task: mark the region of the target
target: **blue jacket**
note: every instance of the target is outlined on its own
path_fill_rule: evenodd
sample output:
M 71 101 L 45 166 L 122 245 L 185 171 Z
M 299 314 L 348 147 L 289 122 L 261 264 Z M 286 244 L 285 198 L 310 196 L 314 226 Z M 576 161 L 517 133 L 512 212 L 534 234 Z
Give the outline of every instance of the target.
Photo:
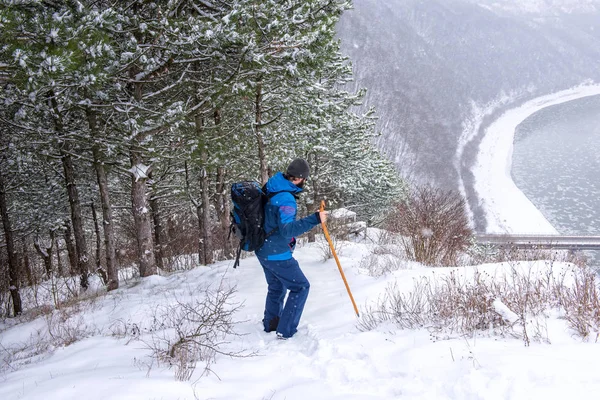
M 284 177 L 283 173 L 279 172 L 271 178 L 270 178 L 266 185 L 266 191 L 267 195 L 274 194 L 265 206 L 265 219 L 264 226 L 265 232 L 269 235 L 266 239 L 262 247 L 255 252 L 259 257 L 269 260 L 287 260 L 292 258 L 292 254 L 295 246 L 295 237 L 300 235 L 308 231 L 320 223 L 316 213 L 296 221 L 297 207 L 296 199 L 294 195 L 299 194 L 302 190 Z

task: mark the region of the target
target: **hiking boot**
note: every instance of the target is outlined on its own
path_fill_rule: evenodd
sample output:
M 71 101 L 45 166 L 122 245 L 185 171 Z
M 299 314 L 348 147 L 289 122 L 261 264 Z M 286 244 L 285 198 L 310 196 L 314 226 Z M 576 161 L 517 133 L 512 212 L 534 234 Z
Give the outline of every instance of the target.
M 276 331 L 278 326 L 279 320 L 280 319 L 279 316 L 277 316 L 275 317 L 269 321 L 268 326 L 269 327 L 265 328 L 265 332 L 269 332 Z

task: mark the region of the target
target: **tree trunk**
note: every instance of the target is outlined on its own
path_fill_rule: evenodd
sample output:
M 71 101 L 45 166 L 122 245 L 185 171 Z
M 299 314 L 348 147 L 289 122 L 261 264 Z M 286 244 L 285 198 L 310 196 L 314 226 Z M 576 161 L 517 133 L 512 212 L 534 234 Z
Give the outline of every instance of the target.
M 71 276 L 76 275 L 77 267 L 77 254 L 76 249 L 73 243 L 72 236 L 72 231 L 71 224 L 69 220 L 65 220 L 64 224 L 65 228 L 64 238 L 69 260 L 70 268 L 69 273 Z
M 139 152 L 130 148 L 130 152 L 132 179 L 132 211 L 134 218 L 137 243 L 137 248 L 140 276 L 144 277 L 157 274 L 157 268 L 154 253 L 154 245 L 152 233 L 152 224 L 150 216 L 150 207 L 148 202 L 147 187 L 146 183 L 147 181 L 147 167 L 142 164 L 142 158 Z
M 94 230 L 96 238 L 96 251 L 95 262 L 96 270 L 102 269 L 101 256 L 101 237 L 96 210 L 94 202 L 91 202 L 90 205 L 92 216 L 94 226 Z
M 22 246 L 22 255 L 23 253 L 22 262 L 22 267 L 25 272 L 27 279 L 27 283 L 31 288 L 36 282 L 34 278 L 33 272 L 31 268 L 26 241 L 23 237 L 21 244 Z
M 148 199 L 147 181 L 148 167 L 142 163 L 143 158 L 140 150 L 135 147 L 135 144 L 140 142 L 143 138 L 144 134 L 139 132 L 132 132 L 134 137 L 133 143 L 130 148 L 130 156 L 132 179 L 132 211 L 134 218 L 137 243 L 137 251 L 139 266 L 140 276 L 144 277 L 158 274 L 154 250 L 154 243 L 152 233 L 152 223 L 150 213 L 150 207 Z M 141 70 L 138 65 L 133 64 L 129 70 L 129 74 L 132 84 L 132 94 L 137 103 L 143 103 L 143 89 L 144 83 L 136 79 L 136 76 Z M 140 44 L 144 42 L 144 36 L 139 30 L 133 33 Z M 135 1 L 133 8 L 135 11 L 142 4 Z
M 210 211 L 210 180 L 206 168 L 208 157 L 207 151 L 203 147 L 201 155 L 201 161 L 202 163 L 200 179 L 201 201 L 197 211 L 199 220 L 200 236 L 200 246 L 199 259 L 201 264 L 206 265 L 213 263 L 213 250 L 211 230 Z M 195 116 L 196 133 L 198 138 L 202 138 L 204 134 L 204 119 L 198 112 Z
M 309 243 L 314 243 L 316 240 L 316 233 L 317 229 L 312 229 L 308 231 L 307 235 L 307 239 Z M 305 206 L 308 211 L 309 209 L 310 203 L 309 205 L 307 199 L 305 201 Z
M 193 196 L 190 183 L 190 178 L 189 169 L 187 161 L 184 161 L 186 189 L 188 193 L 189 198 L 196 211 L 198 222 L 198 233 L 203 231 L 202 223 L 203 219 L 202 216 L 201 207 L 197 200 Z M 198 261 L 200 265 L 204 264 L 203 247 L 203 240 L 200 234 L 199 236 L 198 247 Z
M 164 246 L 162 242 L 162 238 L 164 237 L 164 230 L 161 222 L 159 204 L 158 206 L 158 201 L 155 197 L 151 195 L 149 202 L 152 212 L 153 223 L 154 233 L 154 241 L 155 257 L 157 266 L 160 270 L 164 270 L 163 257 L 163 250 Z
M 15 250 L 13 233 L 10 220 L 6 192 L 6 187 L 2 170 L 0 173 L 0 210 L 3 225 L 8 257 L 9 271 L 9 289 L 13 305 L 13 311 L 15 316 L 22 314 L 23 311 L 21 298 L 19 290 L 19 276 L 17 255 Z
M 78 189 L 75 180 L 75 171 L 70 151 L 70 143 L 66 140 L 61 140 L 59 147 L 65 178 L 70 207 L 77 254 L 77 261 L 78 271 L 80 275 L 80 285 L 83 290 L 88 289 L 89 260 L 87 246 L 84 233 L 81 206 L 78 194 Z M 60 134 L 64 133 L 62 117 L 57 101 L 53 92 L 50 92 L 49 101 L 53 111 L 54 123 L 56 132 Z
M 227 195 L 227 189 L 225 182 L 226 173 L 225 168 L 219 167 L 217 170 L 217 183 L 215 200 L 215 204 L 222 232 L 224 244 L 224 255 L 225 259 L 229 259 L 233 257 L 233 246 L 229 236 L 230 222 L 230 210 L 229 199 Z
M 99 136 L 96 113 L 89 109 L 86 111 L 88 119 L 88 124 L 95 140 L 92 149 L 95 170 L 99 188 L 102 211 L 103 221 L 102 225 L 103 229 L 106 260 L 107 286 L 107 292 L 119 288 L 118 269 L 116 260 L 115 239 L 113 224 L 112 209 L 108 187 L 108 181 L 106 172 L 103 161 L 104 157 L 100 148 L 97 142 Z
M 267 183 L 269 176 L 266 158 L 265 145 L 261 130 L 260 130 L 262 122 L 262 84 L 259 82 L 257 85 L 255 101 L 255 122 L 254 131 L 257 142 L 258 154 L 259 161 L 260 165 L 260 172 L 261 182 L 263 185 Z
M 205 167 L 203 167 L 201 171 L 200 183 L 202 204 L 201 203 L 202 215 L 202 229 L 201 234 L 203 242 L 203 246 L 204 264 L 206 265 L 214 263 L 211 229 L 210 208 L 210 192 L 209 177 Z
M 316 208 L 320 208 L 320 202 L 319 183 L 318 179 L 319 175 L 319 171 L 318 164 L 316 161 L 316 157 L 309 157 L 309 162 L 313 169 L 311 174 L 313 178 L 311 180 L 312 195 L 313 201 L 313 206 Z M 308 242 L 312 243 L 316 241 L 316 229 L 311 229 L 308 234 Z M 306 204 L 307 212 L 315 211 L 317 210 L 309 210 L 309 204 Z
M 50 231 L 51 239 L 50 246 L 46 248 L 42 248 L 41 244 L 38 240 L 34 240 L 34 246 L 38 253 L 42 258 L 44 262 L 45 269 L 47 277 L 51 277 L 50 276 L 53 270 L 52 261 L 52 251 L 54 244 L 55 239 L 54 238 L 54 231 Z
M 226 185 L 226 178 L 227 172 L 224 167 L 218 167 L 216 180 L 217 180 L 215 203 L 215 208 L 217 211 L 218 219 L 220 223 L 223 240 L 223 255 L 226 260 L 234 257 L 234 250 L 229 233 L 231 221 L 230 220 L 230 207 L 228 193 L 228 188 Z M 220 108 L 216 108 L 214 114 L 215 125 L 218 129 L 222 121 Z
M 102 240 L 95 207 L 93 201 L 90 205 L 93 219 L 94 227 L 96 238 L 96 249 L 95 266 L 95 270 L 100 276 L 104 285 L 108 286 L 109 281 L 108 277 L 107 272 L 102 266 L 101 259 L 101 244 Z
M 89 285 L 88 279 L 89 269 L 89 259 L 88 252 L 83 225 L 81 206 L 78 194 L 78 190 L 75 181 L 74 167 L 69 151 L 67 142 L 63 142 L 60 150 L 65 176 L 73 226 L 73 230 L 75 241 L 75 245 L 77 253 L 77 270 L 80 276 L 80 285 L 83 290 L 87 289 Z
M 199 204 L 196 208 L 196 212 L 198 220 L 198 228 L 200 233 L 199 237 L 198 246 L 198 261 L 200 265 L 206 265 L 206 261 L 204 243 L 204 237 L 202 236 L 203 228 L 202 208 Z
M 150 215 L 150 205 L 148 201 L 148 192 L 147 188 L 148 172 L 148 167 L 144 165 L 141 150 L 136 147 L 136 144 L 141 142 L 144 138 L 144 133 L 133 131 L 132 134 L 133 139 L 129 151 L 129 158 L 131 162 L 131 208 L 135 225 L 135 233 L 137 244 L 137 256 L 141 278 L 159 273 L 156 267 L 156 259 L 154 256 L 154 241 L 152 235 L 152 221 Z M 143 104 L 144 82 L 139 81 L 136 76 L 142 71 L 138 64 L 132 64 L 128 71 L 129 73 L 131 94 L 138 104 Z M 140 29 L 132 33 L 140 44 L 146 40 Z M 142 2 L 133 2 L 133 8 L 134 14 L 142 6 Z
M 56 249 L 57 263 L 57 267 L 58 275 L 62 277 L 63 275 L 64 277 L 64 269 L 62 261 L 61 252 L 60 241 L 58 238 L 56 241 Z
M 229 236 L 230 224 L 230 207 L 228 193 L 228 188 L 226 185 L 227 170 L 223 167 L 218 167 L 217 169 L 215 197 L 215 208 L 217 212 L 217 216 L 221 227 L 221 234 L 223 238 L 223 255 L 224 259 L 231 259 L 234 255 L 234 251 L 232 243 Z M 222 118 L 221 117 L 221 110 L 217 107 L 214 112 L 214 117 L 215 127 L 219 130 Z

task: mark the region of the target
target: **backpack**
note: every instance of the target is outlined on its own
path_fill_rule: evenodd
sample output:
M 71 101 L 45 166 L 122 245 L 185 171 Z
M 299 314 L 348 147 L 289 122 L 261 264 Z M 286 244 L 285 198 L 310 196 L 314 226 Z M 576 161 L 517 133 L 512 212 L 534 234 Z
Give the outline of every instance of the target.
M 254 251 L 259 249 L 263 244 L 266 238 L 272 234 L 275 230 L 267 234 L 264 230 L 264 208 L 269 199 L 277 193 L 266 195 L 263 189 L 257 181 L 243 181 L 241 182 L 233 183 L 231 187 L 231 196 L 233 207 L 231 215 L 230 235 L 232 231 L 240 241 L 239 247 L 234 265 L 235 269 L 239 264 L 239 259 L 242 250 L 249 251 Z

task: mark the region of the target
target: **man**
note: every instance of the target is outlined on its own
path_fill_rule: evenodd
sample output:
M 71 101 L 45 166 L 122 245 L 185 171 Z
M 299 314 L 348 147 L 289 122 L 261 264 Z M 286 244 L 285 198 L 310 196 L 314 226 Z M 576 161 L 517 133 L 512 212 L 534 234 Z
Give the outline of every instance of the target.
M 269 179 L 266 185 L 266 194 L 271 198 L 265 207 L 265 217 L 264 228 L 268 236 L 260 249 L 255 253 L 263 268 L 268 287 L 263 323 L 265 332 L 277 331 L 277 338 L 286 339 L 295 335 L 308 294 L 310 285 L 292 254 L 296 243 L 295 237 L 308 231 L 326 220 L 326 212 L 318 212 L 296 221 L 297 208 L 296 197 L 301 192 L 310 172 L 309 164 L 304 159 L 295 159 L 288 167 L 285 174 L 279 172 Z M 284 306 L 284 298 L 289 289 L 289 294 Z

